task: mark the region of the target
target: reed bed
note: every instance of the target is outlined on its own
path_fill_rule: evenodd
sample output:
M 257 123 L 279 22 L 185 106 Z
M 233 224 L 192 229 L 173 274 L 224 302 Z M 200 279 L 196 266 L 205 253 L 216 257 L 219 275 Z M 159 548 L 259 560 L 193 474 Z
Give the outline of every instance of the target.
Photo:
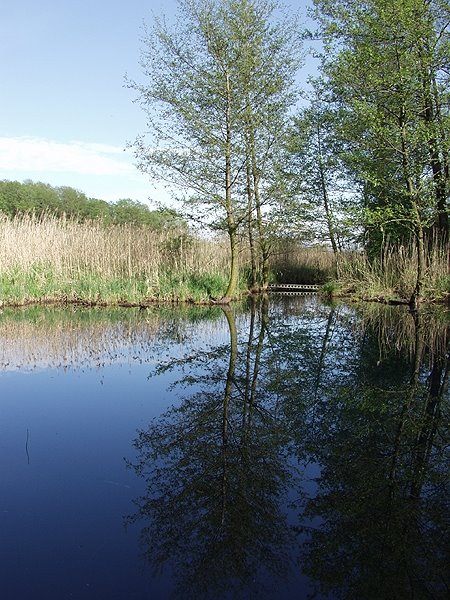
M 338 267 L 339 277 L 338 284 L 341 291 L 350 292 L 362 299 L 407 300 L 411 297 L 416 284 L 417 268 L 417 251 L 414 243 L 399 246 L 386 244 L 382 249 L 379 256 L 371 259 L 363 252 L 355 252 L 343 254 L 339 260 Z M 426 261 L 426 268 L 423 279 L 423 296 L 429 300 L 440 300 L 446 298 L 450 291 L 450 280 L 448 266 L 448 248 L 436 243 L 429 243 Z
M 290 241 L 286 241 L 277 244 L 274 249 L 270 263 L 271 270 L 275 278 L 278 283 L 289 283 L 322 284 L 336 277 L 336 262 L 335 257 L 331 249 L 321 246 L 307 247 L 303 247 L 296 243 Z
M 211 240 L 199 239 L 187 234 L 184 230 L 155 230 L 148 227 L 129 224 L 107 225 L 99 221 L 79 222 L 75 219 L 57 217 L 49 214 L 40 216 L 26 214 L 10 218 L 0 215 L 0 303 L 5 304 L 25 304 L 31 301 L 79 301 L 91 303 L 139 303 L 157 300 L 207 300 L 209 296 L 219 296 L 225 290 L 229 265 L 229 253 L 226 241 L 221 239 Z

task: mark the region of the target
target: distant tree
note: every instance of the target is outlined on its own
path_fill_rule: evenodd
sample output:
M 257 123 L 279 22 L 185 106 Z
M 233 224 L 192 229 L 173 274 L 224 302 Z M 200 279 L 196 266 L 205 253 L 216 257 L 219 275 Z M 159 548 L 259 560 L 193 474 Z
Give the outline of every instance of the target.
M 0 210 L 8 216 L 12 216 L 17 212 L 23 211 L 29 209 L 29 202 L 25 186 L 21 183 L 17 181 L 10 181 L 4 180 L 0 182 Z
M 105 223 L 111 223 L 110 208 L 110 204 L 103 200 L 92 198 L 88 198 L 88 202 L 86 204 L 84 208 L 83 213 L 84 218 L 89 219 L 101 219 Z
M 150 212 L 147 206 L 137 201 L 129 199 L 121 199 L 110 205 L 110 212 L 113 223 L 129 223 L 129 222 L 142 224 L 147 222 Z
M 109 213 L 111 221 L 116 224 L 125 223 L 132 223 L 136 225 L 147 225 L 159 230 L 166 229 L 187 229 L 187 223 L 176 210 L 167 208 L 159 208 L 155 210 L 151 210 L 148 206 L 138 201 L 130 199 L 121 199 L 116 202 L 109 205 Z
M 103 222 L 116 224 L 127 223 L 150 226 L 154 229 L 171 229 L 175 228 L 182 230 L 187 228 L 187 224 L 177 211 L 168 208 L 153 210 L 143 203 L 129 199 L 123 199 L 111 204 L 103 200 L 87 197 L 84 193 L 69 186 L 54 187 L 45 183 L 28 180 L 22 182 L 2 180 L 0 184 L 0 211 L 9 216 L 29 212 L 33 212 L 38 215 L 47 213 L 59 216 L 65 215 L 80 220 L 99 219 Z

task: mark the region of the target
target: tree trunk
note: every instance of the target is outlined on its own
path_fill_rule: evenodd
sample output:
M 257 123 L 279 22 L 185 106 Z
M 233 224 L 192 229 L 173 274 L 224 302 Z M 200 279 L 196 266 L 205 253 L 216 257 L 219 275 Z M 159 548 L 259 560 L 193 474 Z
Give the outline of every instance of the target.
M 430 72 L 430 68 L 426 61 L 426 57 L 429 56 L 429 50 L 425 44 L 421 44 L 419 52 L 423 94 L 423 110 L 422 114 L 426 125 L 426 135 L 428 144 L 431 168 L 433 177 L 436 217 L 434 228 L 438 242 L 447 244 L 449 222 L 447 208 L 447 195 L 446 190 L 449 174 L 445 164 L 445 137 L 439 135 L 443 130 L 439 126 L 442 121 L 439 108 L 439 94 L 435 76 Z
M 228 285 L 225 293 L 219 303 L 227 304 L 235 297 L 238 285 L 239 275 L 238 255 L 237 232 L 237 226 L 235 221 L 231 190 L 232 185 L 231 162 L 231 91 L 229 73 L 225 73 L 226 83 L 226 96 L 227 100 L 226 115 L 225 163 L 225 201 L 226 215 L 227 231 L 230 243 L 230 269 Z
M 416 240 L 417 260 L 416 281 L 415 288 L 411 296 L 409 303 L 411 309 L 417 310 L 422 294 L 424 280 L 425 266 L 425 247 L 424 232 L 416 202 L 414 200 L 413 205 L 413 209 L 416 219 Z
M 335 257 L 338 255 L 339 250 L 335 235 L 333 217 L 330 206 L 326 182 L 323 159 L 322 148 L 322 143 L 321 136 L 319 118 L 317 121 L 317 132 L 319 168 L 320 182 L 328 230 L 330 240 Z
M 227 219 L 228 223 L 228 232 L 230 244 L 230 250 L 231 254 L 230 263 L 230 269 L 228 285 L 224 296 L 221 298 L 220 303 L 225 304 L 229 303 L 235 298 L 238 285 L 239 277 L 238 247 L 236 229 L 231 219 Z
M 260 281 L 262 290 L 266 290 L 269 283 L 269 269 L 270 245 L 266 237 L 263 226 L 263 221 L 259 188 L 259 180 L 260 180 L 257 163 L 254 136 L 253 130 L 251 130 L 251 142 L 252 164 L 253 184 L 256 212 L 256 218 L 259 241 L 259 245 L 261 254 Z
M 250 159 L 248 135 L 246 135 L 246 176 L 247 198 L 247 208 L 248 216 L 247 214 L 248 231 L 249 245 L 251 269 L 250 280 L 250 288 L 252 292 L 257 292 L 258 284 L 256 252 L 254 234 L 253 207 L 253 200 L 254 196 L 252 186 L 252 179 Z
M 411 204 L 412 220 L 411 224 L 413 229 L 416 242 L 417 258 L 416 281 L 415 286 L 409 301 L 410 309 L 417 310 L 422 293 L 424 279 L 425 265 L 425 252 L 424 231 L 418 203 L 419 193 L 415 187 L 413 182 L 411 165 L 407 140 L 406 127 L 404 116 L 404 110 L 402 110 L 399 119 L 402 154 L 402 164 L 404 177 L 409 199 Z

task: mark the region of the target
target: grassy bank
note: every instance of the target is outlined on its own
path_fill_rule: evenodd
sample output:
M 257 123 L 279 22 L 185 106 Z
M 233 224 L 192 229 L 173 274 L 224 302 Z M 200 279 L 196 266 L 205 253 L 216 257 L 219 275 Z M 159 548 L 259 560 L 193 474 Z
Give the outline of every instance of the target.
M 324 291 L 330 295 L 345 296 L 362 300 L 376 300 L 384 302 L 408 302 L 416 285 L 417 263 L 417 255 L 414 243 L 403 246 L 385 246 L 379 256 L 371 259 L 363 252 L 354 252 L 342 254 L 339 258 L 338 265 L 338 278 L 327 283 L 324 287 Z M 427 302 L 442 301 L 448 298 L 450 293 L 450 277 L 448 269 L 448 248 L 442 248 L 435 244 L 428 252 L 423 280 L 422 298 Z
M 146 225 L 121 224 L 111 225 L 97 221 L 85 222 L 48 215 L 37 217 L 29 214 L 9 218 L 0 215 L 0 306 L 47 302 L 82 303 L 92 305 L 146 305 L 155 302 L 182 302 L 209 303 L 211 298 L 221 298 L 227 287 L 229 267 L 229 247 L 226 239 L 205 240 L 191 235 L 184 229 L 155 230 Z M 350 297 L 354 299 L 389 301 L 408 301 L 414 288 L 416 273 L 416 254 L 413 246 L 386 247 L 379 257 L 371 260 L 362 252 L 341 253 L 337 264 L 332 252 L 324 248 L 303 248 L 292 242 L 274 243 L 271 261 L 272 280 L 279 282 L 324 284 L 324 293 Z M 450 278 L 448 274 L 447 251 L 436 247 L 428 255 L 423 294 L 426 301 L 442 300 L 449 296 Z M 246 295 L 250 260 L 244 250 L 241 254 L 240 295 Z
M 0 305 L 22 305 L 32 302 L 74 302 L 115 305 L 126 304 L 144 304 L 156 301 L 180 301 L 207 302 L 210 297 L 220 297 L 226 289 L 229 259 L 227 242 L 220 240 L 210 241 L 192 237 L 182 230 L 156 231 L 148 227 L 127 224 L 119 225 L 106 225 L 99 222 L 84 222 L 47 215 L 38 218 L 32 215 L 22 215 L 11 219 L 0 217 Z

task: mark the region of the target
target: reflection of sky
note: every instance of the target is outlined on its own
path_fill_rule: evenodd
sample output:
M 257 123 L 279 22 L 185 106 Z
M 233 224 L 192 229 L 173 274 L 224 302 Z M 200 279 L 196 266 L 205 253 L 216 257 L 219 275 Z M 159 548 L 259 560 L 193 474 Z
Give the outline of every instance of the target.
M 133 457 L 132 445 L 137 430 L 146 428 L 150 421 L 181 400 L 167 389 L 181 375 L 178 369 L 151 377 L 155 363 L 190 355 L 210 347 L 229 343 L 228 324 L 223 316 L 213 321 L 192 322 L 164 319 L 155 323 L 137 319 L 131 323 L 76 324 L 40 321 L 20 323 L 25 338 L 14 338 L 15 328 L 3 318 L 0 324 L 0 357 L 4 366 L 0 378 L 0 524 L 3 539 L 0 548 L 0 576 L 4 596 L 8 598 L 43 597 L 50 600 L 68 597 L 117 600 L 149 598 L 166 598 L 170 585 L 170 574 L 152 579 L 149 566 L 139 561 L 138 524 L 123 528 L 123 516 L 133 512 L 133 501 L 143 493 L 142 481 L 125 465 L 124 457 Z M 298 596 L 299 578 L 295 578 L 280 594 L 280 598 Z M 245 338 L 246 316 L 237 320 Z
M 106 366 L 97 372 L 90 370 L 71 372 L 58 369 L 34 373 L 25 378 L 19 373 L 10 373 L 0 379 L 0 467 L 2 474 L 0 489 L 0 527 L 2 531 L 2 543 L 0 549 L 0 575 L 3 598 L 35 598 L 58 599 L 68 597 L 85 598 L 133 598 L 143 584 L 138 562 L 136 536 L 125 531 L 122 524 L 122 515 L 129 511 L 133 498 L 141 492 L 139 482 L 125 466 L 123 457 L 129 455 L 131 442 L 137 427 L 142 427 L 168 403 L 166 388 L 170 378 L 149 381 L 147 365 L 134 365 L 131 369 Z
M 228 372 L 230 332 L 224 314 L 198 309 L 185 318 L 177 309 L 142 313 L 125 312 L 122 319 L 84 320 L 56 319 L 56 310 L 15 321 L 3 313 L 0 323 L 0 361 L 10 362 L 0 373 L 0 531 L 0 578 L 3 598 L 14 598 L 139 600 L 169 597 L 171 565 L 161 577 L 152 575 L 150 565 L 140 558 L 139 535 L 146 522 L 124 525 L 124 517 L 135 512 L 137 499 L 146 494 L 144 477 L 155 470 L 154 456 L 149 457 L 143 480 L 127 467 L 124 458 L 135 461 L 137 432 L 148 429 L 150 422 L 166 441 L 164 423 L 179 417 L 180 433 L 191 429 L 203 398 L 208 409 L 208 392 L 218 407 L 217 418 L 206 422 L 221 430 L 220 404 L 225 384 L 219 374 Z M 333 510 L 337 497 L 345 508 L 340 482 L 352 483 L 333 466 L 358 474 L 356 468 L 341 455 L 333 457 L 333 447 L 313 445 L 335 437 L 345 451 L 352 440 L 359 451 L 361 423 L 375 428 L 368 414 L 352 401 L 350 414 L 341 413 L 343 399 L 336 395 L 353 372 L 353 385 L 359 388 L 353 367 L 372 366 L 362 361 L 357 337 L 359 316 L 353 308 L 324 306 L 314 297 L 272 300 L 269 309 L 269 319 L 257 386 L 258 417 L 254 421 L 253 449 L 266 448 L 261 465 L 271 465 L 269 438 L 278 439 L 274 425 L 281 423 L 283 445 L 291 435 L 293 446 L 282 465 L 299 474 L 288 479 L 289 489 L 281 488 L 273 506 L 299 534 L 288 554 L 294 565 L 289 580 L 279 585 L 274 576 L 278 599 L 306 600 L 311 587 L 301 570 L 308 556 L 300 547 L 312 531 L 325 527 L 315 511 L 306 516 L 302 512 L 319 491 Z M 239 356 L 229 410 L 230 428 L 235 427 L 234 456 L 238 465 L 241 406 L 250 317 L 236 308 Z M 203 439 L 212 440 L 210 429 L 192 433 L 199 461 L 203 460 Z M 175 368 L 157 373 L 154 365 L 185 357 L 193 360 L 173 362 Z M 261 320 L 256 315 L 253 352 L 259 336 Z M 177 470 L 168 482 L 180 486 L 182 478 Z M 383 370 L 376 370 L 377 386 L 383 388 Z M 186 456 L 192 458 L 192 446 L 184 439 Z M 211 450 L 220 455 L 220 434 Z M 318 378 L 317 370 L 324 346 L 323 369 Z M 265 563 L 252 577 L 265 577 Z M 189 486 L 185 490 L 188 506 L 193 507 Z M 258 491 L 258 477 L 246 487 Z M 327 572 L 329 555 L 318 565 Z M 184 379 L 186 385 L 171 387 L 172 382 Z M 161 471 L 168 456 L 158 456 Z M 202 351 L 222 346 L 210 356 Z M 167 504 L 167 494 L 162 495 L 162 510 Z M 268 505 L 261 501 L 261 515 Z M 377 523 L 369 523 L 375 535 Z M 95 315 L 87 310 L 82 318 Z M 181 410 L 168 413 L 173 405 Z M 356 479 L 364 487 L 365 479 Z
M 224 318 L 205 319 L 206 309 L 198 309 L 195 324 L 184 318 L 176 311 L 139 313 L 125 321 L 109 320 L 104 314 L 99 321 L 82 322 L 94 314 L 87 311 L 70 319 L 64 310 L 60 321 L 57 317 L 58 309 L 25 315 L 27 310 L 1 314 L 0 325 L 0 467 L 2 474 L 0 489 L 0 528 L 3 534 L 0 549 L 0 579 L 4 598 L 42 598 L 59 600 L 70 597 L 100 600 L 147 599 L 149 588 L 155 598 L 165 598 L 170 585 L 167 577 L 153 579 L 139 557 L 138 526 L 124 527 L 123 517 L 133 510 L 133 502 L 143 491 L 142 481 L 125 464 L 124 457 L 130 457 L 137 429 L 144 428 L 170 405 L 180 401 L 167 390 L 176 377 L 176 372 L 152 376 L 155 364 L 170 356 L 177 357 L 221 339 L 227 339 L 227 326 Z

